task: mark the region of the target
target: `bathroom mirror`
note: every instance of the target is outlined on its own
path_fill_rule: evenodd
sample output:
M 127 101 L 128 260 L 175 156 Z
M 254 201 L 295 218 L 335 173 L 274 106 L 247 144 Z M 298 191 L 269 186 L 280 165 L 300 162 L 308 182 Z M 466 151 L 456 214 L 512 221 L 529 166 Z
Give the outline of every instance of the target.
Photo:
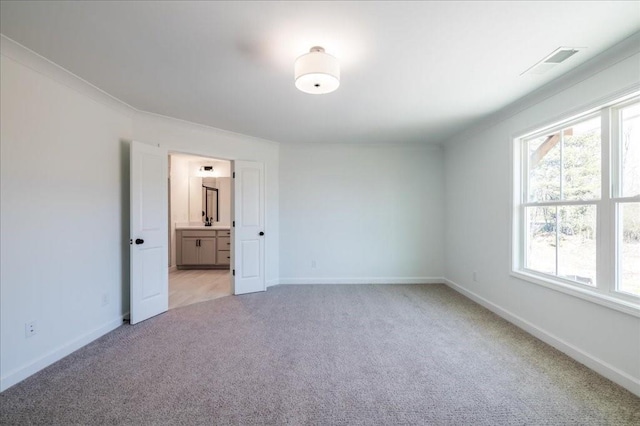
M 202 218 L 205 225 L 210 225 L 214 222 L 219 222 L 219 193 L 217 188 L 208 186 L 203 183 L 202 186 Z
M 189 180 L 189 221 L 192 223 L 203 223 L 220 222 L 219 201 L 220 203 L 219 190 L 217 186 L 216 178 L 191 176 Z

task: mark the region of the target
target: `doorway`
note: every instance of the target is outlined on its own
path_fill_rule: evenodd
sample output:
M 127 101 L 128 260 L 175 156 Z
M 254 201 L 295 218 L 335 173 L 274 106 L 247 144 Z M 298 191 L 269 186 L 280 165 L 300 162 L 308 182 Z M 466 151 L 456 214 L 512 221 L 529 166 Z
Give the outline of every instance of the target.
M 227 160 L 179 153 L 169 153 L 169 252 L 169 309 L 172 309 L 231 295 L 232 291 L 232 278 L 230 268 L 231 248 L 231 162 Z

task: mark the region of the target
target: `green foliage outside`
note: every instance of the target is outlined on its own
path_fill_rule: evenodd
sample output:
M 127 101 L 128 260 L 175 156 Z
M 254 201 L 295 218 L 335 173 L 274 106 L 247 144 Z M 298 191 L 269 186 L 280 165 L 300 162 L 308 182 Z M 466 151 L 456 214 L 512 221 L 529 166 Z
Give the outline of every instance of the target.
M 601 198 L 601 146 L 599 128 L 592 131 L 572 136 L 565 136 L 563 142 L 559 142 L 546 154 L 529 174 L 529 197 L 531 201 L 570 200 L 592 200 Z M 586 239 L 595 238 L 595 210 L 585 205 L 559 208 L 560 234 L 580 236 Z M 634 203 L 624 205 L 623 209 L 622 234 L 624 243 L 640 243 L 640 205 Z M 542 222 L 531 223 L 533 233 L 556 233 L 556 207 L 538 207 L 539 211 L 535 216 L 544 218 Z M 546 137 L 529 141 L 529 156 L 545 141 Z M 631 136 L 623 134 L 623 149 L 629 149 Z
M 563 141 L 558 143 L 543 157 L 535 168 L 529 173 L 529 193 L 531 201 L 568 200 L 588 200 L 599 199 L 601 195 L 600 175 L 601 171 L 600 136 L 598 130 L 588 132 L 574 136 L 565 136 Z M 538 232 L 556 233 L 556 217 L 559 212 L 560 236 L 580 236 L 586 239 L 595 239 L 595 209 L 588 205 L 560 207 L 539 207 L 538 215 L 544 218 L 544 222 L 530 224 L 537 227 Z M 529 143 L 530 156 L 547 138 L 541 138 Z

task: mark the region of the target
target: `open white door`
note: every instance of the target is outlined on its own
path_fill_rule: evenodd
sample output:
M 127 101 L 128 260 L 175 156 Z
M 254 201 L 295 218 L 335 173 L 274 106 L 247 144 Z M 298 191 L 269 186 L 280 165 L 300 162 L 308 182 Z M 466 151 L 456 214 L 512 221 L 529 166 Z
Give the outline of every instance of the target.
M 168 161 L 168 154 L 166 149 L 133 141 L 131 145 L 130 160 L 130 272 L 130 323 L 134 324 L 168 310 L 168 267 L 167 262 L 168 252 L 167 207 L 168 187 L 167 183 Z
M 265 291 L 265 239 L 264 218 L 265 214 L 264 193 L 264 164 L 256 162 L 236 161 L 232 164 L 234 168 L 234 203 L 233 201 L 235 224 L 234 231 L 235 235 L 234 242 L 234 294 L 238 295 L 252 292 Z

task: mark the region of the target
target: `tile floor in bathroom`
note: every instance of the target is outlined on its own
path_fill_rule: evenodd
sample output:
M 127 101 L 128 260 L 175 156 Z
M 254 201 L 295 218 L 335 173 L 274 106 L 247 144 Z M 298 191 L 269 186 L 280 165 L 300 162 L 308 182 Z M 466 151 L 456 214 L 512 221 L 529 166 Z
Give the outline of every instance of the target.
M 169 270 L 169 309 L 171 309 L 218 298 L 231 295 L 231 289 L 230 270 L 209 269 L 203 270 L 179 270 L 173 268 Z

